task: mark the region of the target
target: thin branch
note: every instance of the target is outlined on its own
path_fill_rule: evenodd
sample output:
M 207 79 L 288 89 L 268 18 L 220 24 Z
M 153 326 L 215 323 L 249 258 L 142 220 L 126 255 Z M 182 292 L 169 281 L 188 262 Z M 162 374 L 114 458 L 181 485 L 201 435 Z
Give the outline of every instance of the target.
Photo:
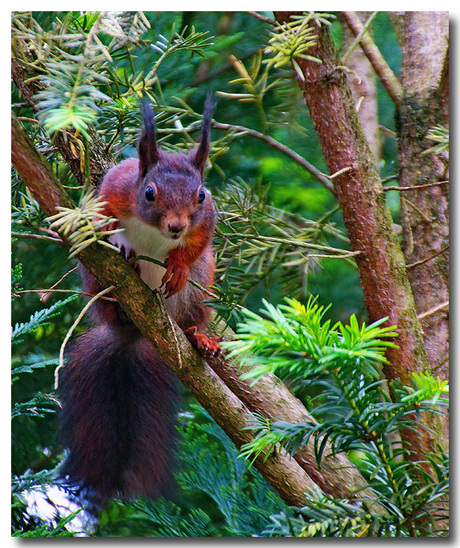
M 395 131 L 389 129 L 382 125 L 379 125 L 378 127 L 381 132 L 384 133 L 392 137 L 397 137 L 396 132 L 393 132 Z
M 44 302 L 48 299 L 49 293 L 53 291 L 61 282 L 71 274 L 76 271 L 78 267 L 74 267 L 66 273 L 56 282 L 48 289 L 40 299 L 40 301 Z
M 417 315 L 418 319 L 422 319 L 434 314 L 441 310 L 442 310 L 449 307 L 449 300 L 445 302 L 440 304 L 434 307 L 423 313 Z
M 211 126 L 214 128 L 226 131 L 233 131 L 245 134 L 263 141 L 279 151 L 282 152 L 298 164 L 304 168 L 328 189 L 332 193 L 335 195 L 335 190 L 333 185 L 330 181 L 328 177 L 301 156 L 291 149 L 267 135 L 246 127 L 237 125 L 226 124 L 213 121 Z
M 406 191 L 417 190 L 425 188 L 433 187 L 442 185 L 446 184 L 450 184 L 449 183 L 448 179 L 447 181 L 443 181 L 434 183 L 430 183 L 414 186 L 406 187 L 392 186 L 384 187 L 383 191 L 388 191 L 392 190 L 399 191 Z
M 11 232 L 12 237 L 26 238 L 38 240 L 46 241 L 60 245 L 64 245 L 61 239 L 43 235 L 29 233 L 17 232 Z
M 345 65 L 348 59 L 358 45 L 362 38 L 364 34 L 365 34 L 375 18 L 378 12 L 373 12 L 366 22 L 361 30 L 347 50 L 345 54 L 342 57 L 340 61 L 342 65 Z
M 399 81 L 387 63 L 372 39 L 368 33 L 364 32 L 360 41 L 360 45 L 362 49 L 391 98 L 396 105 L 400 104 L 403 94 L 403 89 Z M 356 38 L 363 31 L 363 25 L 356 13 L 352 12 L 340 12 Z
M 406 266 L 406 269 L 410 269 L 424 264 L 429 261 L 435 258 L 449 249 L 449 245 L 446 246 L 436 253 L 422 260 L 410 264 Z
M 404 198 L 404 202 L 411 206 L 413 210 L 417 212 L 420 217 L 426 222 L 431 225 L 431 219 L 415 204 L 411 201 L 406 198 Z
M 15 297 L 17 295 L 29 293 L 39 293 L 37 294 L 46 293 L 61 293 L 74 294 L 83 296 L 94 297 L 94 294 L 82 291 L 66 289 L 26 289 L 22 290 L 19 290 L 14 293 Z M 104 296 L 100 299 L 112 302 L 118 302 L 113 298 Z

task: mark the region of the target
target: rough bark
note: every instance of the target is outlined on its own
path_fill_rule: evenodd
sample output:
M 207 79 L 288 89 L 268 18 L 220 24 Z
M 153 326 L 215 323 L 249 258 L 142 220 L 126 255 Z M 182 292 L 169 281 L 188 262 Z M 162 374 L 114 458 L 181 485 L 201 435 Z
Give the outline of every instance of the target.
M 251 440 L 251 434 L 246 428 L 249 411 L 262 410 L 267 416 L 280 417 L 293 417 L 297 420 L 307 420 L 311 417 L 300 402 L 276 379 L 269 377 L 255 387 L 251 387 L 240 379 L 236 366 L 229 362 L 210 362 L 219 374 L 215 373 L 204 359 L 195 352 L 182 332 L 169 317 L 164 308 L 161 299 L 148 288 L 120 255 L 101 246 L 92 245 L 77 256 L 84 266 L 93 273 L 103 287 L 115 286 L 112 294 L 182 382 L 223 428 L 238 447 Z M 301 505 L 304 501 L 304 493 L 317 485 L 336 498 L 353 497 L 354 492 L 366 486 L 363 478 L 345 456 L 335 459 L 330 459 L 320 472 L 317 468 L 311 448 L 307 447 L 297 460 L 289 459 L 283 452 L 271 454 L 267 460 L 257 459 L 255 465 L 288 504 Z M 12 159 L 15 167 L 47 215 L 55 214 L 57 205 L 72 207 L 71 201 L 40 154 L 35 149 L 17 119 L 12 116 Z M 365 496 L 374 499 L 369 492 L 358 493 L 357 498 Z
M 387 317 L 386 325 L 396 325 L 398 332 L 398 348 L 387 351 L 389 363 L 384 366 L 384 374 L 388 380 L 399 379 L 404 383 L 410 383 L 411 372 L 429 370 L 429 363 L 424 344 L 423 334 L 416 312 L 403 254 L 393 227 L 392 218 L 386 203 L 378 172 L 354 107 L 354 102 L 343 71 L 339 67 L 335 48 L 328 29 L 324 25 L 319 29 L 316 25 L 317 43 L 308 53 L 322 60 L 320 64 L 299 58 L 295 59 L 303 72 L 304 79 L 298 78 L 330 173 L 344 172 L 334 178 L 335 188 L 352 249 L 361 252 L 356 258 L 370 322 Z M 424 431 L 403 433 L 409 443 L 414 457 L 421 460 L 430 447 L 430 440 Z M 281 23 L 289 21 L 294 12 L 275 12 L 276 19 Z
M 414 187 L 446 181 L 448 177 L 448 153 L 438 155 L 425 152 L 436 143 L 427 139 L 427 132 L 436 125 L 448 126 L 448 75 L 448 12 L 405 12 L 399 25 L 402 54 L 401 81 L 404 90 L 404 94 L 397 111 L 397 125 L 399 156 L 399 184 L 403 187 Z M 425 343 L 433 374 L 448 380 L 448 306 L 438 307 L 449 301 L 448 275 L 449 265 L 449 240 L 448 183 L 437 186 L 429 186 L 401 193 L 401 216 L 404 238 L 404 253 L 408 265 L 415 265 L 408 270 L 418 314 L 425 315 L 421 321 L 425 336 Z M 427 311 L 437 310 L 425 316 Z

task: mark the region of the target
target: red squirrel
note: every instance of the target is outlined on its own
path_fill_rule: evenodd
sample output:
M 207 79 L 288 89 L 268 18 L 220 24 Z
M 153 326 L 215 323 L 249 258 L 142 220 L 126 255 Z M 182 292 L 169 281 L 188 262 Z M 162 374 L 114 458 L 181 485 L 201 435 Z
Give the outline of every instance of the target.
M 76 483 L 103 497 L 145 495 L 156 497 L 167 495 L 172 484 L 172 452 L 175 436 L 174 416 L 177 397 L 175 377 L 154 349 L 116 303 L 98 300 L 92 311 L 96 326 L 78 338 L 71 350 L 60 380 L 63 409 L 61 416 L 61 431 L 69 453 L 64 466 L 64 474 L 72 483 Z M 217 354 L 220 350 L 218 337 L 210 338 L 204 334 L 212 311 L 203 303 L 206 293 L 186 281 L 191 278 L 205 288 L 213 285 L 215 265 L 211 242 L 216 221 L 216 213 L 210 192 L 204 187 L 204 170 L 210 147 L 211 119 L 215 104 L 209 95 L 204 110 L 201 139 L 197 149 L 187 154 L 166 152 L 157 147 L 154 115 L 150 104 L 142 102 L 144 128 L 138 141 L 138 158 L 128 158 L 110 169 L 102 180 L 98 193 L 106 202 L 105 214 L 117 218 L 116 225 L 125 230 L 110 237 L 110 241 L 118 246 L 127 259 L 142 255 L 165 262 L 166 268 L 139 258 L 133 265 L 147 285 L 163 294 L 167 311 L 183 330 L 193 345 L 204 354 Z M 83 276 L 87 292 L 97 293 L 101 288 L 93 276 L 85 270 Z

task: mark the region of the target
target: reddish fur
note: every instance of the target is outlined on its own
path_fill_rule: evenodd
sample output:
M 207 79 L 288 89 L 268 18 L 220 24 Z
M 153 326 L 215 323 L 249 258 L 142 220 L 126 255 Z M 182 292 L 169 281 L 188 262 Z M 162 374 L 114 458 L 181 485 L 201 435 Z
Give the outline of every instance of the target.
M 173 375 L 150 344 L 132 323 L 118 304 L 99 299 L 91 309 L 97 326 L 77 339 L 70 353 L 70 360 L 59 382 L 64 404 L 61 422 L 67 446 L 70 450 L 65 471 L 71 479 L 84 485 L 104 496 L 146 494 L 157 498 L 168 493 L 171 476 L 171 451 L 174 441 L 173 415 L 176 398 Z M 217 337 L 210 338 L 197 331 L 206 329 L 212 311 L 202 302 L 207 296 L 197 288 L 180 294 L 190 274 L 202 285 L 208 287 L 213 284 L 215 265 L 210 244 L 214 227 L 216 214 L 209 194 L 199 203 L 204 166 L 209 149 L 209 137 L 212 106 L 208 101 L 205 111 L 202 139 L 197 153 L 189 155 L 165 153 L 156 148 L 154 118 L 145 107 L 144 114 L 145 129 L 138 144 L 139 159 L 127 159 L 109 170 L 101 184 L 99 195 L 107 201 L 104 213 L 121 221 L 136 217 L 145 224 L 155 226 L 167 237 L 172 226 L 183 226 L 182 241 L 186 244 L 170 250 L 164 282 L 168 297 L 177 294 L 174 318 L 197 349 L 204 354 L 214 354 L 220 351 Z M 94 295 L 102 289 L 93 276 L 82 268 L 86 289 Z M 155 200 L 146 200 L 146 185 L 155 187 Z M 132 236 L 128 242 L 136 249 Z M 125 249 L 128 258 L 132 249 Z M 110 228 L 118 226 L 116 221 Z

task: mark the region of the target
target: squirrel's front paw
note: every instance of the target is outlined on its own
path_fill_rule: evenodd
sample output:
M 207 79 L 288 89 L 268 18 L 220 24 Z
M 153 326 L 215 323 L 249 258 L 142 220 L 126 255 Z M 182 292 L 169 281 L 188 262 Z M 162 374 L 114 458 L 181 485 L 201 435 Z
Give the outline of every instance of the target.
M 188 339 L 191 343 L 202 355 L 207 356 L 215 356 L 221 354 L 221 347 L 218 343 L 224 338 L 222 337 L 215 336 L 211 338 L 205 334 L 197 333 L 197 326 L 193 326 L 184 331 L 184 332 Z
M 161 287 L 165 286 L 163 295 L 168 298 L 172 296 L 182 290 L 186 284 L 190 271 L 188 267 L 185 263 L 172 263 L 167 265 L 166 273 L 163 275 Z

